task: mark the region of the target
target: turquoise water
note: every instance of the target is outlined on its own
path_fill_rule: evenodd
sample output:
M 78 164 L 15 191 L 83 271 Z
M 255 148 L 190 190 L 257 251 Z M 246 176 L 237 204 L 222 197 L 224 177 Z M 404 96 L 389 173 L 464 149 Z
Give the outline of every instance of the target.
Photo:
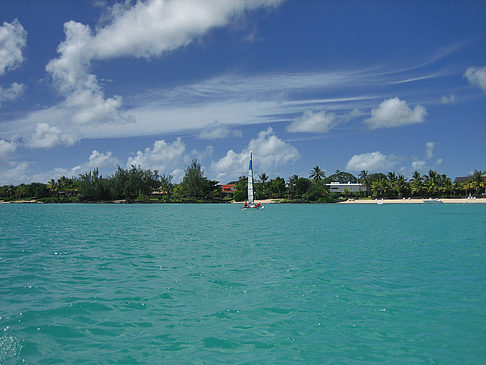
M 261 211 L 242 211 L 239 205 L 5 205 L 0 205 L 0 364 L 108 363 L 179 364 L 472 364 L 486 364 L 486 205 L 268 205 Z

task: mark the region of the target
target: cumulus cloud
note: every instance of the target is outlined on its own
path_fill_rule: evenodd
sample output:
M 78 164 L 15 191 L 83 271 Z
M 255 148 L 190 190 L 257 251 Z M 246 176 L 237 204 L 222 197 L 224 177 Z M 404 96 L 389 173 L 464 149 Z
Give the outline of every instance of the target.
M 453 94 L 448 94 L 450 95 L 445 95 L 441 97 L 441 103 L 444 104 L 453 104 L 455 101 L 455 95 Z
M 185 153 L 186 147 L 181 138 L 178 138 L 170 144 L 164 140 L 155 141 L 152 148 L 147 148 L 143 151 L 137 151 L 136 156 L 128 158 L 127 166 L 128 168 L 133 165 L 146 169 L 157 170 L 162 173 L 166 173 L 171 172 L 171 170 L 184 163 L 187 162 L 188 158 Z
M 397 127 L 424 122 L 427 112 L 424 106 L 417 105 L 412 109 L 408 106 L 407 102 L 396 97 L 394 97 L 383 101 L 377 108 L 372 109 L 371 114 L 371 118 L 365 120 L 364 122 L 372 129 Z
M 108 153 L 103 153 L 96 151 L 98 150 L 93 150 L 89 158 L 89 162 L 87 164 L 88 167 L 93 168 L 98 168 L 107 166 L 115 164 L 116 160 L 112 155 L 111 151 L 106 152 Z
M 62 169 L 56 169 L 56 173 L 52 175 L 77 175 L 87 171 L 90 171 L 94 169 L 100 169 L 104 167 L 113 167 L 118 163 L 117 159 L 113 157 L 111 151 L 104 153 L 93 150 L 90 155 L 88 162 L 82 164 L 74 167 L 69 171 Z
M 222 139 L 226 138 L 230 136 L 237 137 L 242 137 L 242 132 L 238 130 L 232 130 L 225 125 L 217 123 L 212 124 L 207 126 L 202 129 L 198 136 L 199 139 L 205 139 L 209 140 Z
M 18 163 L 13 162 L 8 165 L 8 167 L 4 167 L 0 169 L 0 185 L 15 184 L 25 183 L 25 182 L 31 180 L 27 176 L 28 168 L 29 166 L 27 162 Z
M 18 67 L 24 61 L 22 51 L 26 44 L 27 33 L 21 24 L 16 19 L 12 23 L 4 22 L 2 26 L 0 26 L 0 75 L 2 75 L 8 70 L 12 70 Z
M 0 26 L 0 75 L 2 75 L 6 72 L 16 69 L 24 60 L 22 52 L 26 44 L 27 33 L 21 24 L 16 19 L 12 23 L 4 22 L 2 26 Z M 11 101 L 16 99 L 24 92 L 25 85 L 14 82 L 8 88 L 0 87 L 0 107 L 4 101 Z
M 12 101 L 16 99 L 22 95 L 25 89 L 25 85 L 14 82 L 9 88 L 4 88 L 0 86 L 0 106 L 6 101 Z
M 486 91 L 486 66 L 482 66 L 484 67 L 469 67 L 466 71 L 464 75 L 467 78 L 471 85 L 480 87 L 483 91 Z
M 5 165 L 8 163 L 11 152 L 12 154 L 16 149 L 16 144 L 11 142 L 6 141 L 2 139 L 0 139 L 0 167 L 1 165 Z
M 435 142 L 427 142 L 426 145 L 426 157 L 427 159 L 431 159 L 432 158 L 434 153 L 434 149 L 436 144 Z
M 227 151 L 226 155 L 219 160 L 211 164 L 211 169 L 216 173 L 218 178 L 235 178 L 246 172 L 248 168 L 249 151 L 253 151 L 256 163 L 254 167 L 257 171 L 270 173 L 279 167 L 295 162 L 300 156 L 298 150 L 294 147 L 278 138 L 274 133 L 272 128 L 268 128 L 267 130 L 259 132 L 257 138 L 251 139 L 248 145 L 239 154 L 231 150 Z
M 72 108 L 74 121 L 79 123 L 100 122 L 125 120 L 126 117 L 119 112 L 122 102 L 121 97 L 106 98 L 96 76 L 89 71 L 92 61 L 109 59 L 119 57 L 158 57 L 165 53 L 187 45 L 213 28 L 225 26 L 235 17 L 249 10 L 264 6 L 276 6 L 281 0 L 236 0 L 232 1 L 220 0 L 215 1 L 183 0 L 174 1 L 162 0 L 138 1 L 135 4 L 128 2 L 117 4 L 111 8 L 107 23 L 93 32 L 89 26 L 73 21 L 66 22 L 64 26 L 66 38 L 58 47 L 59 57 L 50 61 L 45 69 L 53 76 L 54 83 L 60 92 L 66 96 L 66 105 Z
M 294 120 L 286 129 L 290 132 L 308 132 L 327 133 L 336 123 L 336 117 L 335 113 L 317 112 L 306 110 L 301 117 Z
M 355 155 L 349 160 L 346 166 L 346 170 L 355 171 L 360 171 L 364 170 L 369 171 L 384 171 L 392 169 L 398 163 L 398 159 L 393 155 L 385 155 L 380 152 L 376 151 L 376 152 L 367 153 Z
M 356 108 L 353 108 L 350 112 L 347 113 L 343 116 L 343 120 L 346 122 L 364 115 L 365 113 L 360 110 Z
M 26 141 L 26 146 L 34 148 L 49 148 L 61 145 L 71 146 L 78 141 L 78 137 L 73 133 L 67 133 L 62 131 L 61 128 L 55 126 L 51 126 L 47 123 L 38 123 L 36 127 L 35 131 L 32 137 Z
M 411 166 L 413 171 L 425 171 L 429 169 L 430 169 L 432 164 L 430 160 L 435 157 L 434 156 L 435 148 L 437 144 L 436 142 L 427 142 L 425 145 L 425 154 L 424 159 L 419 160 L 415 160 L 411 162 Z M 437 161 L 441 161 L 443 160 L 439 158 Z
M 415 171 L 421 171 L 425 169 L 426 167 L 426 161 L 420 160 L 415 160 L 417 161 L 412 161 L 411 166 L 412 164 L 412 169 Z

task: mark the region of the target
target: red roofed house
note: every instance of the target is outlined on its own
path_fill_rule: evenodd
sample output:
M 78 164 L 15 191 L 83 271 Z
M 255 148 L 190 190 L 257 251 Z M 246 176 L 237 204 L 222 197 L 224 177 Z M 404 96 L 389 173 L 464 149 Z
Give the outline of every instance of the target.
M 233 197 L 233 196 L 236 191 L 236 184 L 228 184 L 224 185 L 221 185 L 221 196 L 224 197 Z

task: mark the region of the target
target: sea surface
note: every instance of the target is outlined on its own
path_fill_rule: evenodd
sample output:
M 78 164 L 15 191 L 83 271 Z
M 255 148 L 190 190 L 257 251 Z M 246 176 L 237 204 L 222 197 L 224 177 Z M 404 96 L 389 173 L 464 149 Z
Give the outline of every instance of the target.
M 0 364 L 381 364 L 486 364 L 486 205 L 390 205 L 268 205 L 262 210 L 242 210 L 240 205 L 74 205 L 28 205 L 4 204 L 0 207 Z

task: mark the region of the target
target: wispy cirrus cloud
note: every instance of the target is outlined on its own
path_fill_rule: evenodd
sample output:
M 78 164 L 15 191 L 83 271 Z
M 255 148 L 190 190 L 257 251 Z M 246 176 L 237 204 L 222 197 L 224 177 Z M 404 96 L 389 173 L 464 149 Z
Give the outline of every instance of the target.
M 228 126 L 218 123 L 214 123 L 204 127 L 200 132 L 198 136 L 199 139 L 213 140 L 218 139 L 222 139 L 230 137 L 230 136 L 235 137 L 241 137 L 243 133 L 239 130 L 231 130 Z
M 63 105 L 70 111 L 73 122 L 81 124 L 95 122 L 101 123 L 125 121 L 130 120 L 130 116 L 120 112 L 122 101 L 121 96 L 106 97 L 96 75 L 90 73 L 91 63 L 95 60 L 106 60 L 121 57 L 152 58 L 161 56 L 180 47 L 186 46 L 213 28 L 225 26 L 240 13 L 261 7 L 277 6 L 281 0 L 264 0 L 206 1 L 193 0 L 177 1 L 157 0 L 139 1 L 135 3 L 129 2 L 115 4 L 111 9 L 106 24 L 98 29 L 92 30 L 89 26 L 71 20 L 64 24 L 66 38 L 58 47 L 59 57 L 48 62 L 46 69 L 51 75 L 57 89 L 66 99 Z

